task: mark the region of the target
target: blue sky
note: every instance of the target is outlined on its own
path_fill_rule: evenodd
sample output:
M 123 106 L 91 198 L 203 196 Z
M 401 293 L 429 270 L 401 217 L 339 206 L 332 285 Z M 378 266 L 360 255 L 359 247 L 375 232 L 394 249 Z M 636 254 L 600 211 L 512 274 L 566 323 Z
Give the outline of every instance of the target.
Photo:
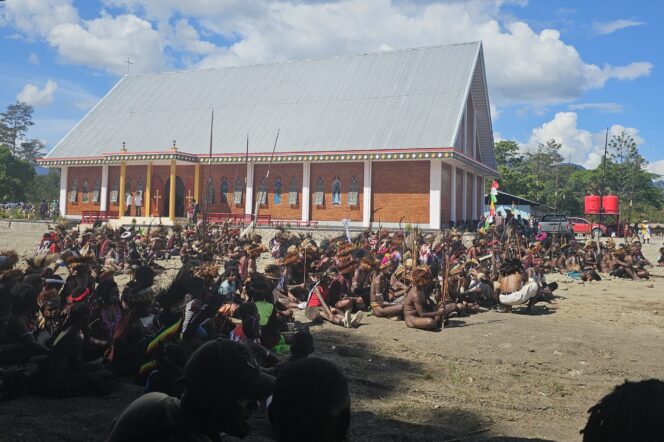
M 483 40 L 496 137 L 517 140 L 527 150 L 541 141 L 556 137 L 563 145 L 564 154 L 577 163 L 594 167 L 602 154 L 604 129 L 610 127 L 612 133 L 625 129 L 638 141 L 653 170 L 664 174 L 664 149 L 656 98 L 663 96 L 662 51 L 655 50 L 655 42 L 664 40 L 662 25 L 654 20 L 664 12 L 663 2 L 653 1 L 453 0 L 292 0 L 288 2 L 265 0 L 7 0 L 0 4 L 0 35 L 3 56 L 0 60 L 0 107 L 21 99 L 34 105 L 36 125 L 28 136 L 42 139 L 50 149 L 112 87 L 128 68 L 123 60 L 130 58 L 132 73 L 250 64 L 281 60 L 320 57 L 475 40 Z

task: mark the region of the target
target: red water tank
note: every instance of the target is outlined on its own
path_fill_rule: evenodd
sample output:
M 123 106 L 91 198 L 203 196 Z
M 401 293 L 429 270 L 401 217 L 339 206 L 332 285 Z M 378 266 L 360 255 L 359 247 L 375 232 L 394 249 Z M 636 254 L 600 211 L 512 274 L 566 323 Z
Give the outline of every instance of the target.
M 596 195 L 589 195 L 585 197 L 585 202 L 584 213 L 587 214 L 599 213 L 600 209 L 600 205 L 601 197 Z
M 608 195 L 603 197 L 603 208 L 605 214 L 619 214 L 619 197 L 614 195 Z

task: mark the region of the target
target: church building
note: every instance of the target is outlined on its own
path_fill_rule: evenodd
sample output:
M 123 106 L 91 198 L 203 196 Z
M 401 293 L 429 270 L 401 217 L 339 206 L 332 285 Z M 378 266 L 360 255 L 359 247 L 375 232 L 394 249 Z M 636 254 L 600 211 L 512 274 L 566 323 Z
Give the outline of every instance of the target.
M 315 222 L 319 225 L 338 225 L 348 219 L 351 226 L 381 225 L 395 228 L 400 222 L 436 230 L 450 221 L 477 220 L 484 211 L 484 181 L 497 176 L 482 43 L 457 44 L 250 66 L 124 76 L 40 162 L 42 166 L 61 169 L 60 214 L 75 219 L 86 213 L 118 213 L 122 221 L 148 222 L 156 216 L 172 223 L 185 216 L 193 198 L 211 213 L 241 215 L 258 213 L 273 220 Z

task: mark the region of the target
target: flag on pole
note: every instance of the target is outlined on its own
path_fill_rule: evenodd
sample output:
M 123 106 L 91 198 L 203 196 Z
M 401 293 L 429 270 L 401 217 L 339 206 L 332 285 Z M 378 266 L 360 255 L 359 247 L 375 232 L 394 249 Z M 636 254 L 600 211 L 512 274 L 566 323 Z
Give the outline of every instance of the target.
M 499 186 L 498 182 L 495 179 L 492 183 L 490 193 L 490 215 L 491 217 L 495 216 L 495 204 L 497 201 L 498 190 Z

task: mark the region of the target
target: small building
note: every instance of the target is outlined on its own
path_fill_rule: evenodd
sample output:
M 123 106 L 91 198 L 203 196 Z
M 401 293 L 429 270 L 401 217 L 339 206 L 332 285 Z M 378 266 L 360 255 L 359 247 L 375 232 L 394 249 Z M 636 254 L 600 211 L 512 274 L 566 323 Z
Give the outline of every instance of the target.
M 499 190 L 496 199 L 495 207 L 496 213 L 506 214 L 506 210 L 510 210 L 514 216 L 521 215 L 522 218 L 529 219 L 534 216 L 536 217 L 540 217 L 547 213 L 554 212 L 554 208 L 522 197 L 505 192 Z M 489 206 L 489 195 L 485 195 L 485 203 L 487 208 Z M 490 212 L 486 209 L 483 216 L 488 216 Z
M 40 162 L 41 166 L 61 168 L 60 213 L 76 219 L 84 211 L 116 211 L 125 216 L 127 194 L 143 199 L 141 218 L 162 216 L 173 221 L 184 216 L 193 198 L 212 213 L 255 214 L 255 207 L 273 219 L 310 221 L 337 226 L 345 218 L 354 226 L 367 226 L 372 222 L 395 227 L 400 221 L 438 230 L 446 222 L 479 218 L 483 211 L 484 180 L 497 176 L 493 147 L 493 135 L 481 42 L 469 43 L 241 67 L 124 76 Z M 134 206 L 130 208 L 128 217 L 137 218 Z M 215 117 L 211 136 L 212 109 Z

